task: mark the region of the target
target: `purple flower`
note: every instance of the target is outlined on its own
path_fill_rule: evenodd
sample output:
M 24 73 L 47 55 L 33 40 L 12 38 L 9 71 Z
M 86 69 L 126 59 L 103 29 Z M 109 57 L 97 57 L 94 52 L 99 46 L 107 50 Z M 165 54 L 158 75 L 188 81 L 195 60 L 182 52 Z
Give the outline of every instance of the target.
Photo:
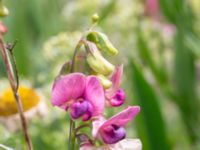
M 112 83 L 112 87 L 107 90 L 106 91 L 106 97 L 110 105 L 115 107 L 120 106 L 124 103 L 126 96 L 124 90 L 120 88 L 121 80 L 123 73 L 123 65 L 122 65 L 118 67 L 117 67 L 113 74 L 112 73 L 111 79 Z
M 111 105 L 114 106 L 121 106 L 123 104 L 126 97 L 125 93 L 122 89 L 118 89 L 114 95 L 109 99 L 111 100 L 109 100 Z
M 80 73 L 72 73 L 67 75 L 63 76 L 56 80 L 53 86 L 51 100 L 52 104 L 61 108 L 67 110 L 69 109 L 71 117 L 74 119 L 78 119 L 78 118 L 82 117 L 83 121 L 88 121 L 91 117 L 95 117 L 100 115 L 103 113 L 105 100 L 104 97 L 104 93 L 103 88 L 100 83 L 98 79 L 94 76 L 85 76 L 84 74 Z
M 121 127 L 114 124 L 110 124 L 112 125 L 105 126 L 103 130 L 101 132 L 101 138 L 103 139 L 104 143 L 108 144 L 112 144 L 116 143 L 121 140 L 125 138 L 126 136 L 126 132 L 124 128 L 125 127 Z
M 103 118 L 99 118 L 99 120 L 94 121 L 93 124 L 93 135 L 95 138 L 100 137 L 103 141 L 104 143 L 109 144 L 113 144 L 118 142 L 126 137 L 126 132 L 124 128 L 125 125 L 130 121 L 139 113 L 140 109 L 140 107 L 138 106 L 129 106 L 128 108 L 119 113 L 108 120 L 106 122 Z
M 91 104 L 92 103 L 90 103 L 87 101 L 77 101 L 79 102 L 75 102 L 70 106 L 71 112 L 70 110 L 70 114 L 73 119 L 77 119 L 81 117 L 82 115 L 83 121 L 85 121 L 89 120 L 92 116 L 93 108 Z

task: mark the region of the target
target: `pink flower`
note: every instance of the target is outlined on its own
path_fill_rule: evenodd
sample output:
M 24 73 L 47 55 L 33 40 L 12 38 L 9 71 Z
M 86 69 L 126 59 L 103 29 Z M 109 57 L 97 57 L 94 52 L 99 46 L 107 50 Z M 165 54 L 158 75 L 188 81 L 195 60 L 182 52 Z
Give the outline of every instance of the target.
M 103 88 L 100 83 L 98 79 L 94 76 L 85 76 L 84 74 L 80 73 L 72 73 L 67 75 L 63 76 L 56 80 L 53 86 L 52 92 L 51 99 L 52 104 L 61 108 L 67 110 L 69 109 L 71 117 L 74 119 L 78 119 L 78 118 L 82 117 L 83 121 L 88 121 L 91 117 L 95 117 L 100 115 L 103 113 L 105 100 L 104 97 L 104 93 Z
M 108 144 L 112 144 L 116 143 L 120 141 L 126 137 L 126 132 L 124 128 L 126 124 L 130 121 L 139 113 L 140 109 L 140 107 L 138 106 L 129 106 L 129 107 L 111 118 L 109 120 L 105 121 L 104 118 L 100 118 L 97 120 L 93 122 L 93 135 L 95 138 L 100 137 L 104 143 Z
M 112 83 L 112 87 L 107 90 L 106 91 L 106 97 L 111 106 L 118 107 L 116 106 L 120 106 L 124 103 L 126 96 L 124 90 L 120 88 L 122 75 L 123 75 L 123 65 L 122 65 L 118 67 L 117 67 L 113 74 L 112 73 L 111 79 Z
M 160 10 L 158 0 L 146 0 L 145 3 L 145 11 L 146 15 L 147 15 L 155 19 L 159 19 L 159 18 L 161 14 L 160 15 Z

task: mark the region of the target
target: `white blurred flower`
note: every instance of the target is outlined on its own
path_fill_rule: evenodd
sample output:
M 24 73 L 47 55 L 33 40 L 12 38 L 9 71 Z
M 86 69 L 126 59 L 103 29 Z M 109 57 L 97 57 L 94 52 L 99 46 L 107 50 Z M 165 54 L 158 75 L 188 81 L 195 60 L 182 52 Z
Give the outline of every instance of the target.
M 138 139 L 125 139 L 115 144 L 111 145 L 107 145 L 100 147 L 96 147 L 89 144 L 87 146 L 87 144 L 82 146 L 80 149 L 81 150 L 142 150 L 142 144 L 140 140 Z
M 125 139 L 117 143 L 112 146 L 110 147 L 112 147 L 111 150 L 142 150 L 142 144 L 140 140 L 138 139 Z

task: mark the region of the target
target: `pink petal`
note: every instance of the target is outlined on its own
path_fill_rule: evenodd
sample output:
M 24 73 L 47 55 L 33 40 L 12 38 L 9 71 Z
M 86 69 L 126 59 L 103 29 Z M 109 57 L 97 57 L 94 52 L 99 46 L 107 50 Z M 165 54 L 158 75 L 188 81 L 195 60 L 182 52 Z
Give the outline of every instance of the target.
M 124 104 L 125 99 L 126 97 L 125 93 L 122 89 L 118 89 L 114 95 L 113 95 L 111 99 L 108 99 L 111 106 L 115 107 L 122 106 L 120 105 Z
M 116 92 L 120 87 L 121 82 L 123 73 L 123 65 L 119 65 L 121 66 L 116 67 L 116 69 L 112 75 L 110 81 L 111 79 L 112 85 L 112 87 L 110 89 L 106 90 L 106 96 L 108 99 L 112 99 L 111 98 Z
M 123 65 L 121 65 L 117 67 L 115 71 L 111 77 L 111 81 L 113 82 L 113 87 L 114 89 L 118 89 L 120 86 L 122 78 L 123 72 Z
M 101 116 L 99 117 L 95 120 L 92 122 L 92 136 L 95 138 L 97 138 L 97 136 L 99 129 L 102 125 L 105 121 L 106 122 L 105 118 Z
M 102 85 L 101 86 L 99 79 L 94 76 L 88 76 L 86 81 L 85 98 L 86 100 L 90 101 L 90 102 L 92 105 L 94 109 L 93 116 L 98 116 L 102 114 L 103 112 L 105 103 L 104 92 Z
M 140 109 L 140 107 L 138 106 L 129 106 L 128 108 L 117 114 L 105 122 L 104 122 L 100 128 L 100 130 L 107 126 L 114 124 L 118 126 L 124 126 L 130 121 L 139 113 Z
M 52 104 L 58 106 L 64 105 L 65 103 L 70 101 L 71 100 L 76 99 L 82 96 L 84 92 L 86 84 L 86 77 L 81 73 L 73 73 L 63 76 L 57 80 L 55 82 L 53 86 L 52 92 L 51 99 Z

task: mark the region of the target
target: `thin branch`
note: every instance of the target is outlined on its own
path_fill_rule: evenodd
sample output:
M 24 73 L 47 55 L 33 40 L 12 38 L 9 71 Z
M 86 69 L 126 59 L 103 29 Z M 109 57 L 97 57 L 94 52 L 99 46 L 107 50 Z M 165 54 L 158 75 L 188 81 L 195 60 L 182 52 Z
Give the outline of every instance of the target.
M 0 49 L 2 56 L 6 69 L 6 70 L 11 87 L 12 88 L 13 94 L 15 98 L 17 107 L 20 117 L 22 127 L 25 139 L 27 145 L 27 149 L 29 150 L 33 150 L 33 149 L 30 137 L 28 133 L 27 124 L 27 122 L 23 112 L 23 108 L 22 105 L 21 100 L 18 93 L 18 88 L 19 84 L 18 73 L 16 66 L 16 63 L 11 49 L 10 53 L 11 57 L 9 58 L 8 52 L 6 48 L 6 44 L 4 43 L 3 36 L 4 35 L 0 34 Z M 13 67 L 12 64 L 10 58 L 13 62 Z

